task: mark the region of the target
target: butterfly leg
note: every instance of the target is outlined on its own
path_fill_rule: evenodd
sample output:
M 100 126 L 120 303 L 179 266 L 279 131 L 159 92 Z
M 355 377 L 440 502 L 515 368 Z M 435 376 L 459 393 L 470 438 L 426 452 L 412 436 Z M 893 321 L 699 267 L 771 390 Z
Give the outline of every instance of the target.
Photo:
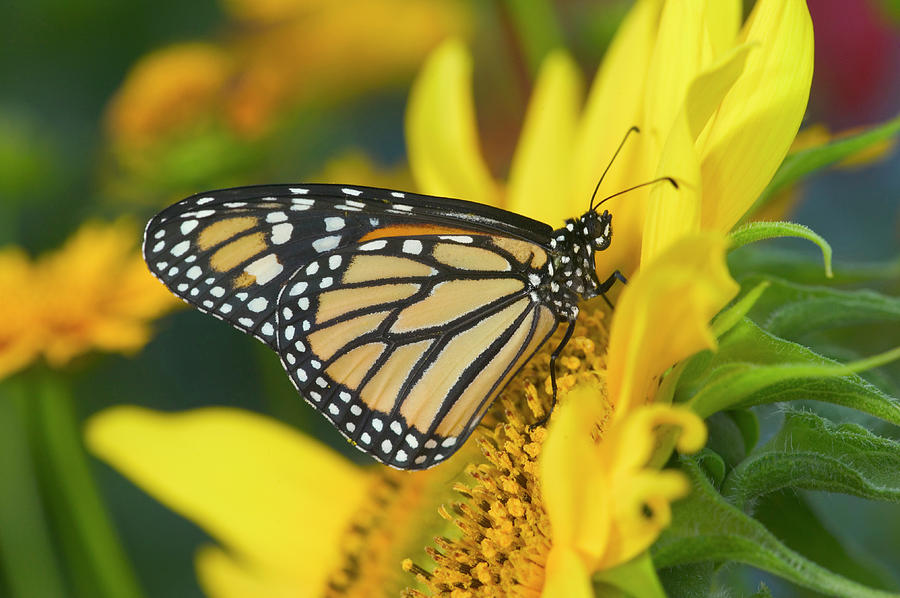
M 598 291 L 610 308 L 614 307 L 606 296 L 606 292 L 614 285 L 617 280 L 622 282 L 623 284 L 627 284 L 627 279 L 622 275 L 620 271 L 616 270 L 598 287 Z
M 558 387 L 556 377 L 556 363 L 562 351 L 573 335 L 574 330 L 575 320 L 568 320 L 567 327 L 562 340 L 550 356 L 550 371 L 552 391 L 551 404 L 545 415 L 536 422 L 530 425 L 532 429 L 539 426 L 545 425 L 549 419 L 556 404 Z

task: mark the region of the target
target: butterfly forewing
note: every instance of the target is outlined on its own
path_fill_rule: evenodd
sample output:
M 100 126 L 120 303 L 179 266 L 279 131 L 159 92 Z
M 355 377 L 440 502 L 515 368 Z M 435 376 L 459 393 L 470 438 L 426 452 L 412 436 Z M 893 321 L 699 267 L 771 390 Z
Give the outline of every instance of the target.
M 530 263 L 523 263 L 497 243 L 497 237 L 478 235 L 428 235 L 378 238 L 327 253 L 294 272 L 278 298 L 278 349 L 284 366 L 300 393 L 336 425 L 343 434 L 381 461 L 400 468 L 426 468 L 446 458 L 465 440 L 496 393 L 557 327 L 555 316 L 540 303 L 526 282 Z
M 500 389 L 554 331 L 560 318 L 551 303 L 534 291 L 547 270 L 549 226 L 479 204 L 383 190 L 329 185 L 278 185 L 231 189 L 193 196 L 166 209 L 150 221 L 145 232 L 144 254 L 152 272 L 178 296 L 275 348 L 298 391 L 356 445 L 382 462 L 404 469 L 423 469 L 443 460 L 463 443 Z

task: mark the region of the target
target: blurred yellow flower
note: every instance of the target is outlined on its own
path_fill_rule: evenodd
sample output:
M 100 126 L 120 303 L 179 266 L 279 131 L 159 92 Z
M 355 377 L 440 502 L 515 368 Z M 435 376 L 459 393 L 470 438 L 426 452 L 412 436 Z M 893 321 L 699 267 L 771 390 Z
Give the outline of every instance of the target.
M 8 248 L 0 251 L 0 312 L 3 316 L 0 320 L 0 379 L 26 366 L 34 360 L 40 351 L 39 335 L 35 334 L 37 315 L 33 301 L 32 290 L 34 274 L 32 265 L 25 253 L 16 248 Z
M 338 3 L 318 0 L 269 0 L 265 2 L 223 0 L 226 9 L 233 17 L 235 29 L 225 42 L 213 43 L 200 42 L 179 44 L 155 52 L 137 62 L 110 103 L 106 117 L 107 129 L 114 147 L 132 153 L 181 135 L 196 134 L 198 126 L 223 126 L 234 134 L 254 138 L 267 132 L 287 108 L 302 102 L 343 97 L 377 86 L 399 81 L 419 64 L 423 55 L 447 35 L 464 33 L 468 18 L 461 4 L 448 0 L 424 3 L 401 0 L 346 0 Z
M 216 117 L 215 110 L 230 74 L 230 61 L 225 51 L 215 45 L 203 43 L 182 43 L 153 52 L 142 58 L 135 64 L 110 102 L 105 115 L 106 127 L 116 143 L 134 150 L 146 149 L 162 137 L 187 134 L 199 123 Z
M 130 353 L 139 350 L 150 338 L 149 322 L 178 304 L 148 272 L 136 247 L 138 230 L 123 220 L 109 225 L 87 223 L 58 251 L 31 262 L 17 249 L 7 249 L 0 253 L 0 309 L 4 315 L 0 339 L 0 377 L 27 365 L 41 353 L 53 367 L 63 366 L 78 355 L 94 349 Z

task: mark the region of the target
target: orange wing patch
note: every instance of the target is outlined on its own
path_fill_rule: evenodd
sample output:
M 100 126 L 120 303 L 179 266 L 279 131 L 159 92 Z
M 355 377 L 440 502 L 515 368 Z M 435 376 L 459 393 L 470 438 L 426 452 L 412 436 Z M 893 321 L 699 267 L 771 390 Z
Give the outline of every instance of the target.
M 211 224 L 203 229 L 199 234 L 197 240 L 197 244 L 200 249 L 205 251 L 234 237 L 239 233 L 254 227 L 258 225 L 258 219 L 251 216 L 244 216 L 220 220 Z
M 361 237 L 358 241 L 361 242 L 375 239 L 395 237 L 411 237 L 427 235 L 460 235 L 483 234 L 474 231 L 459 228 L 420 224 L 399 224 L 380 228 L 372 231 Z
M 532 268 L 539 269 L 543 267 L 547 261 L 547 254 L 536 244 L 520 240 L 507 237 L 494 236 L 492 239 L 493 244 L 503 249 L 512 254 L 515 259 L 522 264 L 531 266 Z
M 219 272 L 226 272 L 247 261 L 253 257 L 266 250 L 267 246 L 263 232 L 257 232 L 240 238 L 225 245 L 216 251 L 210 258 L 210 264 L 213 269 Z

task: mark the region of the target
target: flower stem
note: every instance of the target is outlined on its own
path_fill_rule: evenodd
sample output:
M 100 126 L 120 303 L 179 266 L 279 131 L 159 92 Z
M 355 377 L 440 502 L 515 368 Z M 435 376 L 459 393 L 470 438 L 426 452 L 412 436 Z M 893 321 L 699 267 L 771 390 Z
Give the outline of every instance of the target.
M 0 493 L 0 564 L 12 598 L 61 597 L 66 595 L 62 573 L 53 550 L 51 535 L 43 510 L 26 427 L 26 407 L 29 399 L 20 380 L 6 380 L 0 387 L 0 479 L 4 480 Z
M 35 396 L 31 397 L 34 432 L 41 448 L 47 479 L 46 492 L 55 512 L 61 518 L 60 532 L 68 561 L 73 565 L 73 581 L 91 595 L 101 598 L 140 598 L 142 594 L 135 575 L 120 543 L 93 479 L 88 460 L 81 441 L 80 425 L 76 415 L 73 398 L 66 387 L 50 372 L 44 372 L 35 385 Z

